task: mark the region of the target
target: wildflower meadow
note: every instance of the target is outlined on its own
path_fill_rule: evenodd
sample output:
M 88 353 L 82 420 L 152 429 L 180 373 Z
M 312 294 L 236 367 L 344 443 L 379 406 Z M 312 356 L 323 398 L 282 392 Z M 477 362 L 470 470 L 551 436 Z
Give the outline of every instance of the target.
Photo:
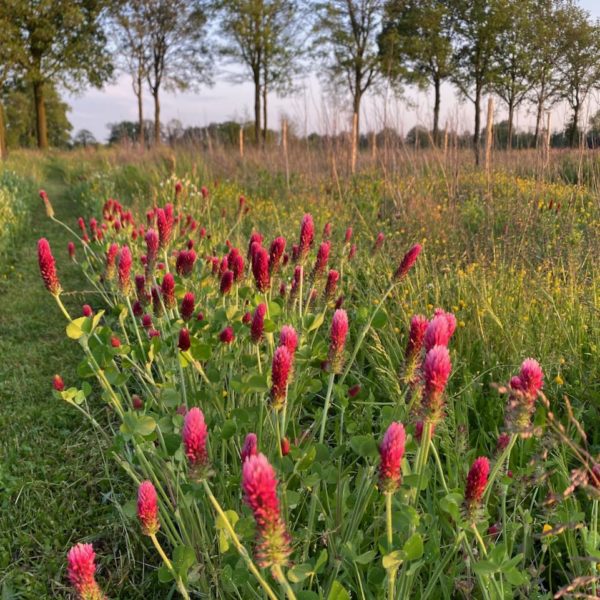
M 455 181 L 457 192 L 450 196 L 442 174 L 423 168 L 421 209 L 402 191 L 402 175 L 393 184 L 365 171 L 331 191 L 325 179 L 296 182 L 296 192 L 267 175 L 258 185 L 241 172 L 230 178 L 187 163 L 189 156 L 159 157 L 152 164 L 80 161 L 79 166 L 48 160 L 44 177 L 52 184 L 34 193 L 33 178 L 26 179 L 27 201 L 37 222 L 29 250 L 42 312 L 57 326 L 56 344 L 63 344 L 71 366 L 58 358 L 56 372 L 44 379 L 45 402 L 85 431 L 85 474 L 101 477 L 72 507 L 103 499 L 75 528 L 54 549 L 54 593 L 77 598 L 267 598 L 271 599 L 532 598 L 597 597 L 600 548 L 598 529 L 597 391 L 598 371 L 597 203 L 589 186 L 541 180 L 507 166 L 493 175 L 492 186 L 468 169 Z M 31 561 L 17 538 L 7 538 L 11 554 L 3 554 L 3 568 Z M 18 580 L 5 579 L 5 593 L 18 593 Z M 37 438 L 38 452 L 43 452 L 46 438 Z

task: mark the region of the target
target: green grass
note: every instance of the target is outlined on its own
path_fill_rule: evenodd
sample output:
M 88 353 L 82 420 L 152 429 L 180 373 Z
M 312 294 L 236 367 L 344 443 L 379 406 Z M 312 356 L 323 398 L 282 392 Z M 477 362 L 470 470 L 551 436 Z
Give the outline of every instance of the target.
M 94 299 L 83 292 L 85 285 L 77 267 L 68 261 L 66 249 L 68 233 L 47 219 L 36 195 L 26 200 L 34 206 L 26 227 L 15 246 L 12 259 L 4 264 L 0 279 L 0 423 L 2 434 L 0 444 L 0 588 L 7 598 L 36 599 L 66 597 L 65 560 L 69 546 L 80 541 L 93 541 L 100 557 L 110 557 L 110 565 L 100 563 L 102 576 L 115 591 L 112 597 L 133 598 L 152 598 L 150 594 L 139 587 L 128 555 L 129 539 L 113 500 L 131 489 L 116 490 L 112 487 L 119 478 L 118 466 L 105 462 L 106 448 L 101 449 L 98 439 L 86 420 L 70 407 L 53 398 L 51 381 L 54 373 L 61 373 L 67 385 L 77 380 L 76 369 L 81 357 L 78 345 L 64 336 L 64 320 L 40 281 L 36 253 L 37 238 L 47 236 L 53 248 L 65 287 L 78 292 L 66 296 L 65 300 L 73 314 L 78 314 L 84 301 L 94 305 Z M 58 215 L 72 215 L 77 208 L 65 198 L 64 189 L 55 184 L 48 187 Z M 94 409 L 99 420 L 106 422 L 105 412 L 98 401 Z M 135 567 L 138 576 L 144 571 L 139 565 Z

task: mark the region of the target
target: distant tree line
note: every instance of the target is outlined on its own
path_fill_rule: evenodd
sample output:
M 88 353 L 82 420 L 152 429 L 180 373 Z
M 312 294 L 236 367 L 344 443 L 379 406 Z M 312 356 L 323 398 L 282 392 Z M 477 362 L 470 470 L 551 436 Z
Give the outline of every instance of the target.
M 433 117 L 427 143 L 440 144 L 441 85 L 450 84 L 475 108 L 471 142 L 479 162 L 483 95 L 494 94 L 506 108 L 508 118 L 502 129 L 502 144 L 508 148 L 540 144 L 545 113 L 562 101 L 570 108 L 570 123 L 563 137 L 566 145 L 574 146 L 583 140 L 582 112 L 593 91 L 600 88 L 600 25 L 574 0 L 53 0 L 49 2 L 2 0 L 0 8 L 0 155 L 8 145 L 31 145 L 33 137 L 38 147 L 61 144 L 68 133 L 65 105 L 59 100 L 58 89 L 79 91 L 90 85 L 100 87 L 122 72 L 130 77 L 138 114 L 136 127 L 122 125 L 109 139 L 134 139 L 142 147 L 180 138 L 201 138 L 209 128 L 180 128 L 174 132 L 163 126 L 161 115 L 161 91 L 196 90 L 213 82 L 217 64 L 220 72 L 234 67 L 228 76 L 233 82 L 250 81 L 254 88 L 254 119 L 247 136 L 258 144 L 269 140 L 268 105 L 270 94 L 293 94 L 299 77 L 314 69 L 332 92 L 347 98 L 350 111 L 355 115 L 355 136 L 361 137 L 360 115 L 364 95 L 387 86 L 399 94 L 407 84 L 432 91 Z M 526 106 L 535 114 L 535 130 L 526 145 L 521 133 L 515 141 L 515 113 Z M 215 138 L 235 139 L 233 124 L 215 125 Z M 151 96 L 154 108 L 151 121 L 143 112 L 145 93 Z M 84 146 L 92 142 L 84 135 L 77 143 Z M 422 134 L 413 132 L 417 142 Z

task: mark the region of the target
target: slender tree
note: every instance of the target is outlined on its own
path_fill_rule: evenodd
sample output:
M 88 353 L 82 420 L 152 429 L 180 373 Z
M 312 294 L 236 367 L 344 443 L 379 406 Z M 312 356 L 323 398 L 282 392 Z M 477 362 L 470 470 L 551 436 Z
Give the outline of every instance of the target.
M 315 33 L 315 46 L 325 65 L 332 82 L 348 91 L 352 99 L 352 110 L 357 119 L 356 135 L 359 136 L 360 110 L 363 96 L 377 81 L 380 71 L 380 60 L 377 39 L 381 31 L 384 4 L 383 0 L 330 0 L 315 3 L 316 20 Z
M 143 96 L 144 84 L 147 77 L 150 58 L 149 48 L 150 44 L 147 19 L 145 19 L 144 0 L 122 0 L 114 6 L 111 14 L 115 32 L 118 58 L 117 66 L 131 77 L 133 91 L 137 101 L 138 115 L 138 142 L 141 148 L 146 144 L 145 135 L 143 104 Z
M 504 5 L 505 17 L 510 21 L 510 26 L 504 28 L 499 32 L 498 41 L 498 50 L 495 56 L 494 69 L 495 71 L 491 88 L 507 106 L 508 115 L 506 148 L 512 148 L 515 112 L 526 99 L 533 86 L 532 72 L 533 55 L 535 46 L 532 42 L 537 22 L 536 4 L 535 0 L 507 0 Z
M 545 110 L 549 110 L 559 99 L 560 78 L 557 66 L 561 51 L 561 33 L 560 29 L 561 15 L 567 4 L 568 0 L 533 0 L 533 11 L 536 16 L 530 29 L 531 61 L 530 67 L 531 89 L 527 99 L 534 105 L 536 115 L 534 139 L 536 148 L 539 142 L 542 119 Z
M 149 57 L 146 75 L 147 82 L 154 101 L 154 138 L 157 145 L 161 140 L 160 91 L 163 87 L 169 90 L 178 90 L 195 89 L 202 83 L 210 83 L 211 65 L 211 58 L 207 44 L 206 24 L 208 16 L 208 6 L 205 0 L 141 0 L 145 31 L 148 32 L 147 50 Z
M 503 0 L 453 0 L 453 17 L 456 40 L 454 56 L 455 65 L 452 76 L 452 80 L 462 95 L 473 103 L 475 111 L 473 140 L 476 165 L 480 161 L 481 100 L 485 91 L 491 87 L 495 75 L 494 64 L 500 38 L 508 23 Z
M 218 0 L 217 5 L 220 17 L 220 32 L 224 42 L 220 48 L 221 55 L 228 59 L 242 64 L 246 70 L 242 73 L 235 73 L 230 77 L 235 83 L 250 79 L 254 87 L 254 128 L 255 142 L 259 142 L 261 129 L 264 142 L 267 132 L 267 103 L 269 90 L 285 93 L 293 87 L 294 76 L 297 72 L 302 52 L 302 44 L 304 36 L 300 12 L 297 0 Z
M 443 0 L 388 0 L 385 6 L 385 15 L 382 33 L 379 37 L 379 49 L 382 60 L 382 72 L 394 80 L 404 80 L 410 83 L 416 83 L 420 88 L 434 87 L 433 138 L 437 144 L 439 136 L 439 121 L 441 98 L 441 84 L 452 74 L 452 38 L 451 17 L 448 2 Z
M 10 23 L 8 44 L 13 50 L 17 65 L 23 76 L 33 87 L 37 128 L 37 143 L 40 148 L 47 148 L 48 140 L 45 89 L 49 84 L 60 81 L 61 85 L 71 89 L 80 89 L 88 83 L 100 87 L 111 75 L 112 67 L 106 39 L 101 24 L 101 19 L 107 0 L 42 0 L 34 2 L 27 0 L 1 0 L 0 5 L 0 23 Z
M 591 21 L 588 12 L 574 4 L 570 4 L 560 14 L 560 57 L 557 64 L 560 83 L 559 96 L 566 101 L 572 111 L 572 115 L 568 130 L 568 141 L 571 146 L 577 145 L 579 134 L 579 126 L 580 116 L 583 105 L 591 91 L 600 87 L 600 28 L 598 24 Z

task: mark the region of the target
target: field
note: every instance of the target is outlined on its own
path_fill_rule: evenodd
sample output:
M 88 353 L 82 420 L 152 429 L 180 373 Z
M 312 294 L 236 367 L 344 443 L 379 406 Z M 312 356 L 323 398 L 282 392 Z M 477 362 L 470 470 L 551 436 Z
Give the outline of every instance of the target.
M 346 160 L 313 149 L 294 148 L 287 164 L 277 150 L 247 151 L 244 161 L 224 151 L 162 150 L 140 154 L 125 148 L 43 154 L 15 151 L 0 172 L 0 246 L 0 358 L 0 450 L 0 587 L 4 598 L 102 597 L 96 585 L 110 598 L 326 598 L 508 598 L 597 597 L 600 552 L 598 529 L 600 364 L 600 202 L 600 163 L 592 152 L 555 152 L 546 166 L 532 150 L 496 155 L 490 170 L 472 168 L 467 152 L 399 151 L 375 157 L 361 155 L 356 175 L 348 174 Z M 93 543 L 98 570 L 84 581 L 73 575 L 73 566 L 90 559 L 66 555 L 76 543 Z

